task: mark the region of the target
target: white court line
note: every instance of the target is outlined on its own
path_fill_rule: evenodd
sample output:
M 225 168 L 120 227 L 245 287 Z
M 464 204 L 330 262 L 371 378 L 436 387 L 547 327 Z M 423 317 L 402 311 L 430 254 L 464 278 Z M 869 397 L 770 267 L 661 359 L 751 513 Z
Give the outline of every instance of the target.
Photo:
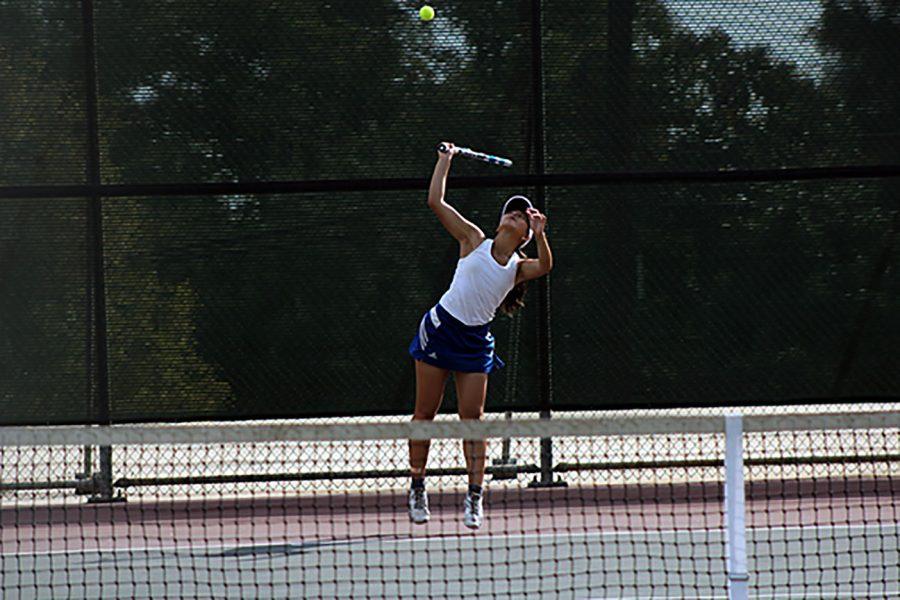
M 900 591 L 885 591 L 877 593 L 866 593 L 862 595 L 858 593 L 829 593 L 821 592 L 817 595 L 810 596 L 809 593 L 797 594 L 793 593 L 759 594 L 753 595 L 754 600 L 763 600 L 798 599 L 809 600 L 818 598 L 824 600 L 839 600 L 848 599 L 852 600 L 870 598 L 878 599 L 895 598 L 900 598 Z M 672 596 L 659 596 L 655 594 L 651 598 L 676 598 L 680 600 L 721 600 L 725 597 L 721 595 L 707 596 L 686 596 L 682 595 Z M 615 596 L 613 597 L 590 597 L 585 600 L 647 600 L 652 596 Z
M 512 539 L 537 539 L 549 537 L 576 538 L 629 536 L 638 538 L 643 537 L 660 537 L 676 534 L 693 534 L 704 535 L 714 533 L 724 534 L 725 528 L 710 528 L 694 529 L 673 529 L 653 531 L 607 531 L 573 532 L 562 534 L 510 534 L 478 536 L 477 534 L 468 534 L 464 532 L 458 535 L 444 535 L 421 537 L 412 537 L 385 541 L 384 544 L 394 544 L 413 543 L 433 541 L 443 541 L 452 539 L 475 540 Z M 900 523 L 886 523 L 879 525 L 832 525 L 777 527 L 747 527 L 748 532 L 785 532 L 816 530 L 847 531 L 896 529 L 900 528 Z
M 674 529 L 654 531 L 602 531 L 532 534 L 495 534 L 479 535 L 474 533 L 462 532 L 458 534 L 415 537 L 381 540 L 380 536 L 392 534 L 374 534 L 370 536 L 348 537 L 339 541 L 329 539 L 313 542 L 282 541 L 267 543 L 254 543 L 250 541 L 245 544 L 235 543 L 229 544 L 132 547 L 118 547 L 83 549 L 69 549 L 40 552 L 8 552 L 0 553 L 0 558 L 30 556 L 47 556 L 65 554 L 109 553 L 124 552 L 160 552 L 211 551 L 259 546 L 268 546 L 289 545 L 298 546 L 333 545 L 377 542 L 382 545 L 395 545 L 423 543 L 452 540 L 472 540 L 478 542 L 488 542 L 498 540 L 556 538 L 566 539 L 616 537 L 661 537 L 674 534 L 691 535 L 724 534 L 724 528 L 707 529 Z M 900 523 L 886 523 L 877 525 L 835 525 L 747 528 L 752 532 L 786 532 L 816 530 L 844 531 L 875 530 L 879 531 L 900 529 Z

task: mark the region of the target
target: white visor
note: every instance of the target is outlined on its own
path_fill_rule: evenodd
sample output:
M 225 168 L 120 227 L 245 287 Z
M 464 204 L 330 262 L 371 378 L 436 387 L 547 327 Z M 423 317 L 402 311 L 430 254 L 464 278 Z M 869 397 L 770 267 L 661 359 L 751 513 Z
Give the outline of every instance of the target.
M 501 220 L 505 214 L 514 210 L 519 210 L 525 213 L 527 223 L 529 227 L 527 239 L 518 247 L 521 248 L 528 244 L 533 239 L 533 233 L 530 226 L 530 221 L 528 220 L 527 211 L 528 208 L 534 208 L 531 202 L 527 197 L 520 195 L 514 195 L 507 199 L 503 206 L 500 215 Z

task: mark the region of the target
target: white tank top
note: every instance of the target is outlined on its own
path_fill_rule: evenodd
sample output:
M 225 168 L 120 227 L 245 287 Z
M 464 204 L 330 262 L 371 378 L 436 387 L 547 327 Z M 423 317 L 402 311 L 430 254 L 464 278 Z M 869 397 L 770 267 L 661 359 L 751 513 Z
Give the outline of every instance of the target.
M 456 319 L 469 326 L 477 326 L 486 324 L 493 320 L 497 309 L 514 286 L 517 273 L 517 265 L 520 259 L 517 253 L 513 254 L 505 266 L 498 263 L 491 254 L 493 239 L 487 238 L 475 249 L 463 258 L 459 259 L 454 276 L 449 289 L 440 299 L 439 304 Z

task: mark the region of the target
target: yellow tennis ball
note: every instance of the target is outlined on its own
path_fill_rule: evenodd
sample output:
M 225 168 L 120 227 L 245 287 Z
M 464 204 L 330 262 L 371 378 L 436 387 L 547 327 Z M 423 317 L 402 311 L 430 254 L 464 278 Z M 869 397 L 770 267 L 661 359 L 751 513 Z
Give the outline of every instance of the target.
M 430 21 L 435 17 L 435 12 L 433 8 L 428 5 L 423 5 L 419 12 L 420 19 L 423 21 Z

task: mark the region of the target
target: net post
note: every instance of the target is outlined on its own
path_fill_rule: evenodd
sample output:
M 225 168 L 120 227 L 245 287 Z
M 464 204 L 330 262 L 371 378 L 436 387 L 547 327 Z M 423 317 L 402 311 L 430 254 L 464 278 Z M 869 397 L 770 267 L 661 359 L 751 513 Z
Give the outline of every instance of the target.
M 511 456 L 511 439 L 507 437 L 503 437 L 501 444 L 501 458 L 492 460 L 493 469 L 492 474 L 492 480 L 503 480 L 514 479 L 518 476 L 517 459 Z M 506 411 L 504 417 L 507 421 L 512 420 L 512 411 Z
M 515 459 L 511 459 L 511 439 L 507 437 L 502 440 L 501 464 L 514 464 Z M 511 420 L 512 416 L 511 411 L 507 411 L 503 417 L 507 420 Z
M 748 576 L 746 546 L 745 503 L 743 463 L 742 415 L 732 414 L 725 417 L 725 431 L 726 437 L 724 505 L 726 524 L 726 559 L 729 600 L 748 600 Z
M 82 445 L 83 452 L 82 471 L 75 473 L 75 480 L 79 482 L 83 486 L 87 484 L 92 480 L 93 474 L 93 446 L 89 445 Z
M 540 438 L 540 475 L 534 479 L 528 485 L 529 488 L 567 487 L 567 483 L 560 479 L 553 480 L 553 438 Z M 541 411 L 540 416 L 541 419 L 551 419 L 550 411 Z
M 83 453 L 82 464 L 82 470 L 75 473 L 75 479 L 82 480 L 90 479 L 92 477 L 93 467 L 93 446 L 89 445 L 83 445 L 82 448 Z
M 88 499 L 88 503 L 92 504 L 116 502 L 125 502 L 125 497 L 114 495 L 112 471 L 112 446 L 100 446 L 98 454 L 99 456 L 99 471 L 93 475 L 92 482 L 92 494 Z

